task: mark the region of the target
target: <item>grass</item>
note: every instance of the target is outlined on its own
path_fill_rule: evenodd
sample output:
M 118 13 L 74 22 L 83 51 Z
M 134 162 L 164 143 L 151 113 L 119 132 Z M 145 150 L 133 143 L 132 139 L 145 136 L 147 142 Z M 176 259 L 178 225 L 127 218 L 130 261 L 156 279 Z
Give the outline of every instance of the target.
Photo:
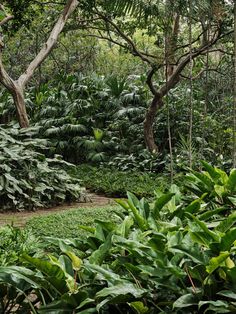
M 48 236 L 62 238 L 85 238 L 89 233 L 79 228 L 79 225 L 94 226 L 95 219 L 105 220 L 116 221 L 118 218 L 115 213 L 123 210 L 118 206 L 110 206 L 87 208 L 72 209 L 59 213 L 50 214 L 46 216 L 41 216 L 32 218 L 27 222 L 25 226 L 26 230 L 31 230 L 36 235 L 40 237 Z

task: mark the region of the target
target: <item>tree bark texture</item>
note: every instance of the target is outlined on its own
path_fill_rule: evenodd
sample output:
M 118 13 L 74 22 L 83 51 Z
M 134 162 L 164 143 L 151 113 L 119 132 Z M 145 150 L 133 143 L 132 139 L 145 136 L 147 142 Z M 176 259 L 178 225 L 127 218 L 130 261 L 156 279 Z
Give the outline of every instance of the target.
M 144 137 L 146 146 L 151 153 L 158 153 L 159 151 L 158 147 L 155 142 L 154 133 L 154 124 L 156 117 L 157 111 L 163 106 L 163 102 L 162 98 L 160 94 L 155 94 L 157 95 L 154 95 L 153 99 L 146 113 L 144 123 Z
M 18 121 L 21 128 L 25 128 L 29 127 L 29 121 L 28 116 L 26 110 L 24 95 L 24 93 L 22 89 L 19 86 L 15 85 L 15 89 L 12 92 L 14 103 L 16 107 Z

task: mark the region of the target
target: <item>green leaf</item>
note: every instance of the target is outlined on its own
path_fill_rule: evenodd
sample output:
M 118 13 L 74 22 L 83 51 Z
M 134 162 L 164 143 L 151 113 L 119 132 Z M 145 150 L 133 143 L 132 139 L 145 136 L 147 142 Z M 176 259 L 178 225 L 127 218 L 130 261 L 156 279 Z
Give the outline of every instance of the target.
M 210 178 L 206 175 L 203 173 L 198 172 L 194 171 L 192 171 L 192 172 L 196 178 L 202 182 L 203 184 L 204 182 L 205 188 L 209 191 L 211 191 L 213 188 L 214 184 Z
M 235 223 L 236 221 L 236 212 L 234 212 L 227 217 L 228 218 L 223 219 L 220 223 L 215 229 L 216 230 L 223 233 L 227 232 Z
M 193 215 L 189 213 L 186 213 L 186 215 L 191 221 L 191 219 L 194 220 L 199 227 L 213 240 L 211 241 L 219 242 L 220 238 L 219 235 L 212 231 L 208 229 L 208 228 L 205 223 L 201 221 Z
M 106 280 L 108 283 L 113 285 L 118 282 L 121 282 L 121 279 L 119 275 L 114 272 L 109 268 L 107 266 L 106 268 L 95 264 L 91 264 L 87 262 L 88 263 L 84 263 L 85 268 L 86 268 L 91 271 L 93 271 L 96 275 L 100 274 L 98 275 L 103 279 L 101 280 Z
M 104 137 L 104 132 L 101 130 L 97 128 L 98 129 L 93 129 L 94 137 L 97 141 L 102 141 L 103 135 Z
M 228 181 L 226 186 L 228 190 L 231 190 L 229 191 L 234 192 L 236 187 L 236 169 L 232 169 L 229 176 Z
M 159 218 L 160 217 L 160 213 L 159 213 L 164 206 L 170 201 L 175 194 L 173 193 L 168 193 L 166 194 L 165 194 L 161 196 L 155 201 L 153 211 L 153 215 L 155 219 Z
M 28 262 L 34 266 L 40 271 L 47 276 L 47 280 L 51 283 L 58 292 L 62 294 L 68 291 L 67 285 L 66 282 L 66 277 L 64 271 L 58 266 L 54 265 L 48 261 L 42 260 L 37 258 L 33 258 L 26 254 L 22 254 L 22 259 Z
M 142 303 L 144 302 L 138 301 L 134 302 L 129 303 L 130 307 L 135 310 L 136 313 L 139 314 L 144 314 L 149 312 L 149 308 Z
M 234 229 L 230 229 L 221 239 L 220 247 L 221 251 L 230 251 L 232 244 L 235 242 L 236 238 L 236 228 L 232 228 Z
M 228 290 L 223 290 L 219 292 L 217 292 L 217 295 L 223 296 L 227 298 L 232 299 L 236 301 L 236 293 L 232 292 L 234 291 Z
M 127 238 L 131 228 L 133 226 L 134 222 L 132 217 L 128 216 L 126 216 L 124 220 L 119 226 L 120 227 L 117 227 L 116 233 L 126 238 Z
M 235 207 L 236 205 L 236 197 L 228 197 L 228 198 Z
M 111 249 L 112 245 L 112 233 L 110 233 L 106 239 L 106 241 L 96 250 L 92 253 L 89 259 L 89 262 L 92 264 L 96 264 L 101 265 L 104 260 L 108 254 L 110 249 Z
M 229 308 L 229 304 L 227 302 L 219 300 L 215 301 L 200 301 L 198 305 L 199 310 L 202 306 L 206 305 L 210 305 L 207 310 L 204 311 L 204 313 L 208 312 L 208 310 L 215 313 L 229 313 L 231 312 Z
M 5 17 L 6 15 L 4 11 L 0 10 L 0 21 L 2 21 Z
M 228 252 L 221 252 L 219 255 L 219 256 L 211 258 L 209 263 L 210 264 L 206 266 L 206 269 L 209 274 L 212 274 L 215 270 L 221 266 L 222 266 L 222 262 L 223 264 L 230 255 L 230 253 Z
M 125 210 L 128 210 L 129 209 L 129 205 L 126 200 L 119 199 L 115 199 L 116 203 L 117 203 L 122 206 Z
M 113 298 L 119 296 L 123 296 L 127 297 L 129 294 L 136 298 L 140 298 L 145 294 L 149 291 L 148 290 L 141 288 L 136 287 L 134 284 L 123 281 L 123 283 L 120 283 L 107 288 L 102 289 L 101 291 L 97 292 L 96 297 L 96 298 L 100 299 L 101 298 L 105 298 L 109 296 L 111 298 Z
M 128 202 L 129 207 L 133 214 L 135 220 L 141 230 L 144 231 L 146 230 L 148 226 L 147 222 L 140 214 L 138 210 L 135 206 L 134 203 L 136 198 L 132 193 L 128 192 L 127 191 L 128 198 L 127 202 Z
M 212 178 L 214 182 L 218 182 L 218 180 L 221 176 L 220 175 L 215 168 L 211 166 L 211 165 L 204 161 L 201 161 L 202 164 L 206 170 L 209 174 L 211 178 Z
M 73 253 L 73 252 L 69 251 L 64 252 L 68 255 L 72 262 L 73 269 L 76 271 L 79 271 L 81 268 L 82 264 L 82 260 L 78 257 Z
M 184 210 L 184 211 L 192 214 L 198 212 L 201 207 L 201 201 L 202 200 L 199 199 L 195 200 L 188 205 Z
M 186 294 L 182 296 L 177 299 L 173 304 L 173 308 L 184 308 L 189 307 L 195 305 L 199 304 L 198 303 L 198 301 L 195 295 L 191 294 Z
M 32 288 L 39 289 L 41 288 L 40 281 L 35 276 L 34 272 L 26 268 L 17 266 L 10 266 L 8 267 L 0 267 L 0 283 L 5 283 L 10 285 L 23 292 L 32 287 Z

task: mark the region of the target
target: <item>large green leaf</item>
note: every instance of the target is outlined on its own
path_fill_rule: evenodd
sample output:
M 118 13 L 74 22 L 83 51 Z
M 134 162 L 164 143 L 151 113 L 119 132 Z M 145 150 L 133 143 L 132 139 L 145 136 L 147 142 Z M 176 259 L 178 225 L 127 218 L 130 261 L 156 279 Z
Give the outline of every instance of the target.
M 206 266 L 206 269 L 209 274 L 213 273 L 213 272 L 221 266 L 223 265 L 223 264 L 230 255 L 230 253 L 228 252 L 221 252 L 219 255 L 219 256 L 211 258 L 209 263 L 210 264 Z
M 218 182 L 218 180 L 220 177 L 220 175 L 214 167 L 213 167 L 208 163 L 204 161 L 201 161 L 202 164 L 210 176 L 213 180 L 214 182 Z
M 160 212 L 165 205 L 170 201 L 175 194 L 173 193 L 169 193 L 165 194 L 161 196 L 155 201 L 153 211 L 153 215 L 155 219 L 159 218 L 160 216 Z
M 190 294 L 186 294 L 178 298 L 173 304 L 173 308 L 185 308 L 193 306 L 195 306 L 199 303 L 198 302 L 197 296 L 189 293 Z
M 107 238 L 105 242 L 96 250 L 92 253 L 89 259 L 89 262 L 92 264 L 96 264 L 101 265 L 104 260 L 108 254 L 110 249 L 111 249 L 112 245 L 112 233 L 110 233 Z
M 34 266 L 45 275 L 46 275 L 46 278 L 58 292 L 58 293 L 63 294 L 68 291 L 68 289 L 66 281 L 66 276 L 63 270 L 58 266 L 54 265 L 48 261 L 36 258 L 31 257 L 26 254 L 22 254 L 22 259 L 28 262 L 32 265 Z
M 41 288 L 40 280 L 36 277 L 34 272 L 28 269 L 23 267 L 14 266 L 11 266 L 7 267 L 0 267 L 0 282 L 13 286 L 20 291 L 24 292 L 25 291 L 30 288 L 39 289 Z
M 230 251 L 231 247 L 236 240 L 236 228 L 232 228 L 234 229 L 230 229 L 221 239 L 220 246 L 221 251 Z
M 236 220 L 236 212 L 234 212 L 231 214 L 220 222 L 220 223 L 215 229 L 220 232 L 224 233 L 226 232 L 235 224 Z
M 133 193 L 127 192 L 128 198 L 127 202 L 128 202 L 129 207 L 133 214 L 135 220 L 141 230 L 144 231 L 146 230 L 148 226 L 147 222 L 143 216 L 141 215 L 139 211 L 135 205 L 136 201 L 136 197 L 132 194 Z
M 228 188 L 230 192 L 235 192 L 236 184 L 236 169 L 232 169 L 230 173 L 226 187 L 227 187 L 227 190 Z

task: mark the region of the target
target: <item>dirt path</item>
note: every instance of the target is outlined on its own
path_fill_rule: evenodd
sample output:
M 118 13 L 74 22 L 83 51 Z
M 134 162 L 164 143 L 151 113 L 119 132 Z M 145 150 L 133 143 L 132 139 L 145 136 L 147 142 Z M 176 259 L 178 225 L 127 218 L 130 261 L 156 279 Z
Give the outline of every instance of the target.
M 76 208 L 97 207 L 101 207 L 114 204 L 114 199 L 103 196 L 90 193 L 89 193 L 86 198 L 86 202 L 82 202 L 65 205 L 67 204 L 65 204 L 58 206 L 46 209 L 40 209 L 34 212 L 30 211 L 16 212 L 0 213 L 0 226 L 2 226 L 13 223 L 15 225 L 13 226 L 23 227 L 28 220 L 33 217 L 37 216 L 48 215 L 52 213 L 60 212 L 65 211 L 69 209 Z

